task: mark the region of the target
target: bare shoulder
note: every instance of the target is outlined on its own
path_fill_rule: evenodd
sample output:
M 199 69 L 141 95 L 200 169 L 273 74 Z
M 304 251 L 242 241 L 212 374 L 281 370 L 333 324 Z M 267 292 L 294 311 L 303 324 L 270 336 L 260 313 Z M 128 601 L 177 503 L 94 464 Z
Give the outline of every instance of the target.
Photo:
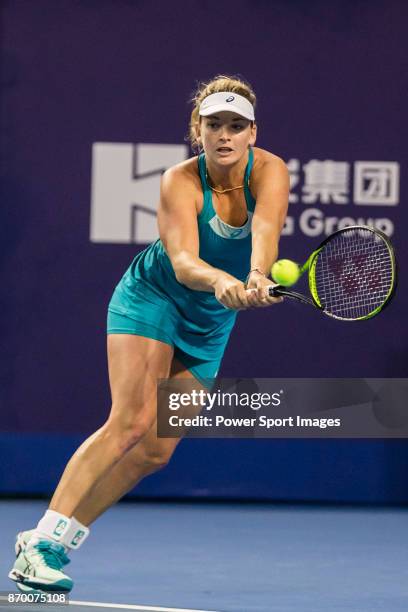
M 195 191 L 199 192 L 201 189 L 201 184 L 198 169 L 198 160 L 196 156 L 179 163 L 167 169 L 162 176 L 162 188 L 165 192 L 182 189 L 182 190 L 190 195 Z
M 255 179 L 257 174 L 261 174 L 266 170 L 271 172 L 282 173 L 287 173 L 288 171 L 287 166 L 284 160 L 280 157 L 273 153 L 261 148 L 253 147 L 254 157 L 253 171 Z
M 253 169 L 251 175 L 250 188 L 256 200 L 259 195 L 278 189 L 288 191 L 289 187 L 289 174 L 287 166 L 283 159 L 272 153 L 263 149 L 258 148 L 254 148 L 254 160 Z

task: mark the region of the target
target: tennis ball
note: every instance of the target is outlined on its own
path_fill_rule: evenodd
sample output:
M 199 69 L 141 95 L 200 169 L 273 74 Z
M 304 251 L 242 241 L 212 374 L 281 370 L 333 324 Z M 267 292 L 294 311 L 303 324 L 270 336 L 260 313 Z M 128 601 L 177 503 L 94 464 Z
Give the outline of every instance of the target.
M 271 269 L 271 275 L 274 281 L 279 284 L 283 286 L 290 286 L 296 283 L 299 278 L 300 274 L 300 270 L 298 264 L 290 260 L 285 259 L 281 259 L 274 263 Z

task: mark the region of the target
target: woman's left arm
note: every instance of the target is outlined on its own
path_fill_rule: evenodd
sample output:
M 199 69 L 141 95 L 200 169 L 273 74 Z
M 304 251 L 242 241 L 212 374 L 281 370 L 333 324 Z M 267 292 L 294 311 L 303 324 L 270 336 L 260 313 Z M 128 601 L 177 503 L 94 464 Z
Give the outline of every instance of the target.
M 289 188 L 289 173 L 285 162 L 278 157 L 271 155 L 258 170 L 252 188 L 253 194 L 256 200 L 256 204 L 252 222 L 252 250 L 250 266 L 250 270 L 259 270 L 251 273 L 248 279 L 247 288 L 258 288 L 258 298 L 262 300 L 262 304 L 256 300 L 252 305 L 266 305 L 282 300 L 274 298 L 264 298 L 263 287 L 272 284 L 268 279 L 271 267 L 278 255 L 278 245 L 280 236 L 285 220 L 288 208 Z
M 270 160 L 266 161 L 258 171 L 254 188 L 254 196 L 256 200 L 256 204 L 252 222 L 252 243 L 251 270 L 257 268 L 267 275 L 278 254 L 278 243 L 287 213 L 289 192 L 289 174 L 286 164 L 279 157 L 275 157 Z

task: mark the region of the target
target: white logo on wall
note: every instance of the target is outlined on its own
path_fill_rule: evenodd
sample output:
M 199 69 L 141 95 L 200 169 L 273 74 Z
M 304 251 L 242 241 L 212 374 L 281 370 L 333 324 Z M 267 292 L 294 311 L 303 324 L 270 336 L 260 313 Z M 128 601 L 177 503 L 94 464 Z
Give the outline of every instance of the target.
M 349 162 L 328 160 L 311 160 L 302 166 L 304 173 L 304 180 L 301 186 L 300 171 L 301 164 L 299 159 L 290 159 L 287 164 L 290 174 L 290 190 L 289 203 L 318 204 L 324 206 L 330 204 L 345 206 L 350 203 L 352 166 Z M 399 202 L 399 162 L 357 161 L 354 164 L 353 181 L 353 204 L 360 206 L 396 206 Z M 388 218 L 369 217 L 360 215 L 353 210 L 352 216 L 347 215 L 342 217 L 327 215 L 325 211 L 313 207 L 309 207 L 299 214 L 298 222 L 300 230 L 306 235 L 310 236 L 327 235 L 338 229 L 354 224 L 365 224 L 377 227 L 389 235 L 393 235 L 394 227 L 393 221 Z M 295 233 L 295 218 L 289 214 L 282 234 L 291 235 Z
M 395 162 L 369 162 L 357 161 L 355 165 L 354 202 L 361 205 L 381 205 L 394 206 L 398 204 L 399 198 L 399 164 Z
M 186 159 L 188 154 L 188 145 L 156 144 L 94 143 L 92 153 L 92 182 L 91 205 L 90 238 L 91 242 L 112 243 L 128 243 L 147 244 L 158 238 L 157 221 L 157 212 L 161 175 L 168 168 Z
M 157 215 L 161 174 L 168 168 L 186 159 L 188 155 L 188 145 L 95 143 L 92 152 L 92 184 L 90 238 L 91 242 L 148 244 L 158 238 Z M 352 173 L 352 164 L 346 161 L 322 160 L 312 159 L 303 165 L 303 184 L 301 180 L 301 164 L 299 159 L 290 159 L 287 164 L 290 174 L 290 203 L 307 205 L 296 217 L 291 214 L 297 207 L 290 209 L 282 235 L 294 235 L 297 227 L 304 234 L 311 237 L 329 234 L 348 225 L 363 224 L 374 226 L 391 236 L 394 230 L 393 221 L 387 217 L 370 216 L 356 213 L 356 206 L 396 206 L 399 201 L 399 166 L 398 162 L 356 161 Z M 342 216 L 329 214 L 337 209 L 343 212 Z M 322 205 L 321 209 L 312 205 Z M 351 192 L 354 198 L 350 202 Z

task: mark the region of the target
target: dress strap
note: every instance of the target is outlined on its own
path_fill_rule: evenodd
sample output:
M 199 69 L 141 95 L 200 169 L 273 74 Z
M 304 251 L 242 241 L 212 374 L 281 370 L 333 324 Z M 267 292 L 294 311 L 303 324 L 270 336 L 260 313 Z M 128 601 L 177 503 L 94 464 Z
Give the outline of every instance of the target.
M 209 189 L 209 187 L 206 178 L 206 168 L 205 155 L 206 154 L 202 153 L 198 156 L 198 163 L 199 173 L 201 181 L 203 192 L 204 192 Z
M 203 193 L 203 208 L 199 216 L 199 219 L 204 222 L 208 221 L 215 215 L 215 211 L 213 207 L 212 200 L 212 193 L 207 181 L 207 172 L 206 167 L 205 154 L 201 153 L 198 157 L 198 164 L 200 177 Z
M 248 161 L 245 172 L 244 179 L 245 183 L 249 183 L 249 180 L 251 172 L 253 166 L 254 156 L 252 148 L 249 148 L 248 155 Z
M 251 146 L 248 153 L 248 161 L 244 177 L 244 192 L 248 210 L 251 212 L 253 212 L 255 208 L 256 202 L 249 188 L 250 176 L 253 167 L 254 155 L 253 151 Z

